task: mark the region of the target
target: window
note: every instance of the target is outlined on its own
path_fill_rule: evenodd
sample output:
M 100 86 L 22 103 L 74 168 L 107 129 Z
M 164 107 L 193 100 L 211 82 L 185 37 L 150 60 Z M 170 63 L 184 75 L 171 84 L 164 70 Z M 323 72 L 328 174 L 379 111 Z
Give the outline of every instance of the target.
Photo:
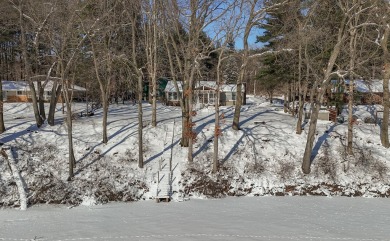
M 47 91 L 46 94 L 49 96 L 51 96 L 51 91 Z
M 21 91 L 17 91 L 17 95 L 23 95 L 23 92 Z
M 234 92 L 232 92 L 232 100 L 235 101 L 236 99 L 236 93 Z
M 170 100 L 174 101 L 178 99 L 177 93 L 173 92 L 169 92 L 171 93 L 168 93 L 168 100 Z
M 208 98 L 207 93 L 200 93 L 199 95 L 199 99 L 200 103 L 205 104 L 208 102 Z
M 209 104 L 213 104 L 211 105 L 215 104 L 215 93 L 214 92 L 210 92 L 209 95 Z

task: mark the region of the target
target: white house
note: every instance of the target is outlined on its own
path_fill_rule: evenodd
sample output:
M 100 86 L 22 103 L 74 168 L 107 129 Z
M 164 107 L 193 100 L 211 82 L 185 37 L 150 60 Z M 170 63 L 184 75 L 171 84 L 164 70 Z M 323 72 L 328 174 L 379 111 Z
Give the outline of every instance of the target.
M 215 105 L 216 99 L 216 95 L 217 85 L 215 81 L 199 81 L 195 83 L 194 94 L 194 100 L 195 104 L 202 106 Z M 236 101 L 236 95 L 237 85 L 222 84 L 220 87 L 220 98 L 219 105 L 224 106 L 230 106 L 235 105 Z M 168 81 L 164 91 L 165 95 L 166 105 L 179 105 L 179 101 L 178 94 L 183 95 L 182 94 L 183 90 L 183 83 L 180 81 L 178 81 L 179 94 L 176 90 L 173 81 Z M 246 97 L 245 86 L 243 83 L 242 94 L 242 98 L 243 104 L 246 104 Z

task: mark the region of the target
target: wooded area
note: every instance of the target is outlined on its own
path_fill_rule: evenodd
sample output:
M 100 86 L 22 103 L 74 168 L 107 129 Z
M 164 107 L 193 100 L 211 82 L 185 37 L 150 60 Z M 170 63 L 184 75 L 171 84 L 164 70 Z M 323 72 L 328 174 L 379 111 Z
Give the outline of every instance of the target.
M 110 101 L 119 98 L 136 98 L 138 106 L 139 169 L 144 165 L 142 147 L 143 112 L 142 102 L 145 97 L 152 105 L 152 126 L 156 126 L 158 122 L 156 111 L 159 78 L 166 78 L 174 82 L 176 93 L 180 93 L 178 84 L 183 83 L 183 95 L 178 95 L 182 116 L 182 132 L 181 145 L 188 148 L 188 161 L 193 162 L 193 147 L 196 136 L 193 119 L 196 114 L 193 101 L 195 83 L 201 81 L 217 81 L 217 103 L 219 103 L 219 88 L 222 84 L 233 83 L 237 85 L 234 117 L 232 128 L 239 131 L 242 100 L 242 88 L 253 94 L 268 94 L 271 102 L 274 94 L 285 95 L 285 110 L 297 116 L 296 134 L 301 135 L 305 101 L 311 101 L 311 114 L 305 152 L 302 158 L 302 171 L 309 174 L 318 116 L 321 107 L 333 101 L 330 90 L 335 80 L 346 88 L 349 109 L 348 128 L 348 154 L 353 155 L 353 124 L 352 108 L 355 103 L 354 81 L 359 80 L 383 79 L 383 119 L 381 123 L 381 143 L 388 149 L 390 59 L 389 51 L 390 5 L 389 0 L 176 0 L 0 0 L 0 80 L 28 81 L 37 127 L 46 122 L 54 126 L 54 110 L 59 98 L 63 99 L 66 106 L 69 153 L 69 180 L 73 178 L 76 162 L 73 151 L 72 130 L 72 92 L 68 88 L 74 84 L 87 87 L 89 100 L 101 103 L 103 111 L 102 143 L 109 142 L 107 131 L 107 118 Z M 213 171 L 218 171 L 218 138 L 221 134 L 219 105 L 215 103 L 215 117 Z M 46 117 L 43 94 L 44 89 L 49 80 L 54 82 L 51 93 L 50 110 Z M 252 48 L 249 39 L 257 29 L 264 29 L 263 35 L 257 37 L 257 41 L 265 45 L 261 48 Z M 3 119 L 3 97 L 0 89 L 0 133 L 7 131 Z M 149 95 L 144 97 L 144 85 L 150 86 Z M 239 49 L 234 45 L 239 41 L 244 44 Z

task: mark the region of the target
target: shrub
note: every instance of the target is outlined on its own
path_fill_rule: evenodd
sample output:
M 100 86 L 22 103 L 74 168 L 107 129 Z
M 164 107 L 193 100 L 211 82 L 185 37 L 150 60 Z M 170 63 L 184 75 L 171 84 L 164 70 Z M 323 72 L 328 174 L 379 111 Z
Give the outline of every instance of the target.
M 249 162 L 245 164 L 245 166 L 244 173 L 250 175 L 257 176 L 262 174 L 265 170 L 265 163 L 261 161 L 255 161 L 253 162 Z
M 284 161 L 284 160 L 279 162 L 279 166 L 276 171 L 277 175 L 279 176 L 282 181 L 287 181 L 285 180 L 291 179 L 295 169 L 295 164 L 289 161 Z

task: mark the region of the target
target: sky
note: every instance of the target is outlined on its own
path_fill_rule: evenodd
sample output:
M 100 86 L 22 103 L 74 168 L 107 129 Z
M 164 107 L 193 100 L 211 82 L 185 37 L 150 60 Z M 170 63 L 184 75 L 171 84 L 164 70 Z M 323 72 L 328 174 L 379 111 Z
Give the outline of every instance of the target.
M 251 34 L 248 39 L 249 47 L 253 49 L 254 48 L 261 48 L 265 45 L 262 43 L 256 43 L 256 36 L 262 35 L 264 31 L 264 29 L 257 28 L 253 28 Z M 236 50 L 243 49 L 243 36 L 239 36 L 236 41 L 235 44 Z

